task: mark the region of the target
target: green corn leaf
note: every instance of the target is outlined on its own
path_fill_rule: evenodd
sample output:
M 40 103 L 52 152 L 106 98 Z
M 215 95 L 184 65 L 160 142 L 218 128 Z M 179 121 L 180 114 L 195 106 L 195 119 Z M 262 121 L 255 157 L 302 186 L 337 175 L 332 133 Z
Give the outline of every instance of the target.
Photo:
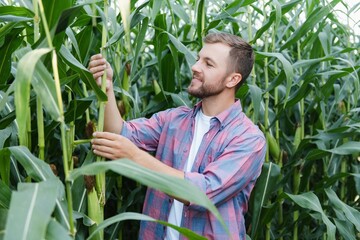
M 33 179 L 37 181 L 44 181 L 48 179 L 55 178 L 56 178 L 48 164 L 32 155 L 28 149 L 25 147 L 20 146 L 16 147 L 10 147 L 8 148 L 17 161 L 24 167 L 28 175 Z
M 334 57 L 330 56 L 328 56 L 326 57 L 314 59 L 311 59 L 299 60 L 295 63 L 293 65 L 294 68 L 304 68 L 309 67 L 315 64 L 326 61 L 330 61 L 334 59 Z
M 88 4 L 89 3 L 83 4 L 79 4 L 75 6 L 70 7 L 69 0 L 65 0 L 67 1 L 60 1 L 63 3 L 55 3 L 62 5 L 59 7 L 54 4 L 51 4 L 57 8 L 62 11 L 60 12 L 54 13 L 54 14 L 52 18 L 56 23 L 57 24 L 53 27 L 56 28 L 56 34 L 57 34 L 64 31 L 68 28 L 72 21 L 75 17 L 79 17 L 79 12 L 83 9 L 84 5 Z M 45 2 L 44 5 L 46 5 Z M 65 2 L 68 1 L 67 3 Z
M 130 178 L 150 187 L 161 191 L 172 196 L 187 200 L 191 202 L 206 208 L 217 217 L 224 227 L 226 229 L 227 229 L 218 211 L 205 194 L 196 187 L 185 180 L 183 180 L 163 174 L 158 173 L 147 169 L 127 159 L 122 159 L 122 160 L 103 162 L 98 162 L 90 164 L 74 170 L 70 173 L 68 180 L 74 180 L 82 175 L 93 175 L 110 170 L 119 174 Z
M 187 24 L 191 23 L 190 22 L 190 18 L 189 16 L 182 5 L 178 4 L 171 4 L 171 7 L 176 15 Z M 172 3 L 171 1 L 170 3 Z
M 32 21 L 34 16 L 34 13 L 28 9 L 24 7 L 6 6 L 1 6 L 0 9 L 0 20 L 5 21 L 13 22 Z
M 51 29 L 55 26 L 56 26 L 58 22 L 63 11 L 73 6 L 73 0 L 64 0 L 60 1 L 41 1 L 43 2 L 46 18 L 47 24 L 48 22 L 49 29 Z
M 46 237 L 45 239 L 58 240 L 71 240 L 74 239 L 70 236 L 68 231 L 58 222 L 56 220 L 52 218 L 47 226 Z
M 93 89 L 95 93 L 98 98 L 98 100 L 102 101 L 106 101 L 107 97 L 105 93 L 101 91 L 101 90 L 94 79 L 92 75 L 75 57 L 71 54 L 69 50 L 62 45 L 60 50 L 60 54 L 63 60 L 75 71 L 80 75 L 82 80 Z
M 57 102 L 56 90 L 55 83 L 52 76 L 40 60 L 36 65 L 34 71 L 34 75 L 31 80 L 31 84 L 37 94 L 41 99 L 43 105 L 48 112 L 52 117 L 53 120 L 60 122 L 62 121 L 62 119 L 59 108 Z M 26 47 L 16 52 L 16 56 L 20 59 L 32 50 L 30 47 Z
M 136 44 L 134 56 L 134 59 L 132 63 L 131 72 L 131 79 L 134 79 L 132 78 L 137 72 L 137 66 L 139 61 L 139 57 L 140 51 L 143 47 L 144 42 L 146 34 L 146 32 L 148 29 L 149 18 L 144 18 L 142 23 L 140 31 L 135 42 Z
M 278 21 L 277 16 L 279 10 L 276 7 L 270 14 L 270 16 L 265 24 L 257 31 L 253 40 L 251 41 L 253 42 L 262 37 L 264 32 L 269 30 L 271 27 L 274 21 Z M 283 15 L 290 11 L 291 10 L 301 2 L 303 0 L 295 0 L 291 1 L 288 1 L 284 4 L 281 7 L 281 11 Z
M 57 101 L 56 90 L 55 83 L 51 74 L 46 68 L 42 62 L 38 62 L 35 70 L 34 77 L 31 82 L 34 89 L 36 93 L 41 99 L 42 103 L 44 107 L 51 116 L 53 120 L 59 122 L 63 121 Z
M 229 4 L 228 3 L 224 9 L 219 3 L 219 1 L 217 1 L 211 0 L 212 3 L 222 8 L 220 13 L 219 14 L 215 16 L 214 20 L 218 20 L 225 19 L 229 17 L 231 17 L 235 14 L 238 13 L 240 8 L 251 4 L 257 0 L 239 0 L 231 1 Z
M 294 77 L 294 70 L 292 64 L 280 53 L 261 52 L 257 52 L 255 53 L 261 56 L 272 57 L 278 58 L 277 59 L 282 63 L 286 78 L 286 93 L 284 103 L 284 108 L 285 108 L 287 101 L 292 85 L 292 84 Z
M 16 119 L 19 126 L 19 130 L 18 134 L 21 145 L 25 145 L 27 136 L 26 129 L 29 112 L 28 108 L 30 99 L 30 84 L 33 77 L 36 64 L 41 57 L 52 50 L 48 48 L 39 49 L 33 50 L 27 53 L 20 59 L 16 73 L 15 92 Z
M 355 153 L 359 153 L 360 151 L 360 142 L 350 141 L 349 141 L 338 147 L 332 149 L 324 150 L 335 154 L 343 155 L 347 155 Z
M 168 92 L 164 92 L 165 95 L 170 95 L 171 97 L 174 102 L 175 106 L 186 106 L 190 108 L 191 106 L 191 102 L 189 100 L 188 96 L 183 93 L 184 92 L 177 94 L 170 93 Z
M 154 0 L 153 2 L 152 0 L 151 16 L 151 22 L 153 23 L 157 16 L 159 12 L 163 2 L 163 0 Z
M 183 43 L 182 43 L 176 38 L 171 34 L 169 32 L 165 32 L 169 37 L 169 39 L 174 45 L 179 52 L 183 53 L 190 68 L 191 68 L 191 66 L 195 64 L 196 60 L 196 58 L 194 54 L 187 48 L 185 47 Z
M 336 227 L 340 234 L 344 239 L 351 240 L 356 240 L 356 235 L 354 229 L 354 227 L 347 222 L 349 221 L 341 220 L 336 218 L 334 219 Z
M 8 185 L 4 183 L 4 182 L 0 180 L 0 210 L 5 209 L 9 209 L 11 196 L 11 190 Z M 1 162 L 1 158 L 0 160 Z
M 79 47 L 78 42 L 73 31 L 70 27 L 67 27 L 65 32 L 67 36 L 69 39 L 70 40 L 75 52 L 76 52 L 78 59 L 81 59 L 81 55 Z
M 263 165 L 261 174 L 257 181 L 252 194 L 253 202 L 251 210 L 252 216 L 252 226 L 251 237 L 254 238 L 256 234 L 259 230 L 259 225 L 261 217 L 262 208 L 267 204 L 270 194 L 276 190 L 276 186 L 281 176 L 280 171 L 280 167 L 275 164 L 270 162 Z
M 6 209 L 1 209 L 0 207 L 0 239 L 4 239 L 4 236 L 6 224 L 8 214 L 8 210 Z
M 8 33 L 4 36 L 4 43 L 5 44 L 0 47 L 0 56 L 2 56 L 0 60 L 0 74 L 1 76 L 0 81 L 0 85 L 5 83 L 8 79 L 10 75 L 11 71 L 11 66 L 12 54 L 20 45 L 23 40 L 21 37 L 18 37 L 19 30 L 17 29 L 16 29 Z M 2 26 L 1 28 L 5 28 L 11 24 L 7 24 L 6 26 Z M 2 38 L 0 35 L 0 39 Z
M 20 183 L 18 186 L 18 190 L 13 192 L 12 194 L 6 227 L 4 240 L 16 239 L 20 240 L 33 239 L 45 239 L 46 227 L 50 220 L 50 218 L 55 206 L 57 196 L 58 186 L 54 180 L 49 180 L 38 183 Z
M 12 147 L 7 148 L 18 162 L 23 166 L 29 176 L 33 179 L 37 181 L 44 181 L 54 179 L 58 180 L 58 185 L 62 185 L 60 181 L 53 173 L 49 165 L 42 160 L 38 159 L 33 155 L 30 152 L 26 147 L 20 146 Z M 55 214 L 57 215 L 57 219 L 65 226 L 66 226 L 68 230 L 70 225 L 68 219 L 67 207 L 65 204 L 65 194 L 63 189 L 59 189 L 61 190 L 57 190 L 58 196 L 56 200 L 56 207 Z
M 291 36 L 280 48 L 280 50 L 286 49 L 290 47 L 291 45 L 296 43 L 301 37 L 305 36 L 307 32 L 314 28 L 314 26 L 324 20 L 324 19 L 333 9 L 341 0 L 335 0 L 325 5 L 327 6 L 320 7 L 312 12 L 312 13 L 299 28 L 297 28 L 293 34 Z
M 0 130 L 0 148 L 1 150 L 4 146 L 6 140 L 10 137 L 12 133 L 11 128 L 6 128 L 2 130 Z
M 325 191 L 331 203 L 335 208 L 344 213 L 349 222 L 350 222 L 355 225 L 356 228 L 359 233 L 360 231 L 360 212 L 346 204 L 342 201 L 339 198 L 333 190 L 329 188 L 328 187 Z
M 315 212 L 321 215 L 321 218 L 324 224 L 326 225 L 327 229 L 327 235 L 328 239 L 333 240 L 335 240 L 335 234 L 336 228 L 334 224 L 332 223 L 323 210 L 319 200 L 317 196 L 312 192 L 308 192 L 298 195 L 294 195 L 287 193 L 285 193 L 292 201 L 301 207 Z
M 254 110 L 253 116 L 254 116 L 253 120 L 255 123 L 258 122 L 259 114 L 260 114 L 260 110 L 262 99 L 262 91 L 258 86 L 250 84 L 248 84 L 248 85 L 250 92 L 251 100 Z
M 107 219 L 99 225 L 89 237 L 88 240 L 92 239 L 94 235 L 98 232 L 115 223 L 126 220 L 133 220 L 150 221 L 159 223 L 165 226 L 167 226 L 175 229 L 181 233 L 181 234 L 189 239 L 196 240 L 203 240 L 208 239 L 195 233 L 188 229 L 179 227 L 163 221 L 157 220 L 153 218 L 143 214 L 130 212 L 125 212 L 127 213 L 122 213 Z
M 4 151 L 0 151 L 0 176 L 2 181 L 8 186 L 10 186 L 10 152 L 6 150 L 2 150 Z M 5 132 L 0 130 L 0 134 L 3 132 Z M 10 136 L 9 134 L 8 137 Z M 2 148 L 1 146 L 0 149 Z M 10 130 L 9 128 L 8 130 Z

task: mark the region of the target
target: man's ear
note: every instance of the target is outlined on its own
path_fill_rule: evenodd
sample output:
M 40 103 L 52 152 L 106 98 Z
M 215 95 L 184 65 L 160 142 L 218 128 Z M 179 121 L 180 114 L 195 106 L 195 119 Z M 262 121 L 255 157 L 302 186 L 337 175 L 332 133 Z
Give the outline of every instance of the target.
M 226 86 L 230 88 L 232 88 L 236 86 L 242 79 L 242 75 L 239 73 L 234 73 L 229 77 L 231 77 L 229 81 L 227 82 Z

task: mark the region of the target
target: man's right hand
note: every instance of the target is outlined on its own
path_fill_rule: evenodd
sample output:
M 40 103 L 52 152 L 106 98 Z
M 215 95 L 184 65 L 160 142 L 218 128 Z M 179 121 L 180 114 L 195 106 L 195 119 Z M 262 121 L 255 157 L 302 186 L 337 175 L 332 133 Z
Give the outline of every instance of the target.
M 106 60 L 101 54 L 96 54 L 91 57 L 90 60 L 88 68 L 91 73 L 92 73 L 94 78 L 99 86 L 101 86 L 101 79 L 104 74 L 104 73 L 106 69 L 106 91 L 111 90 L 112 92 L 112 85 L 113 71 L 110 65 Z

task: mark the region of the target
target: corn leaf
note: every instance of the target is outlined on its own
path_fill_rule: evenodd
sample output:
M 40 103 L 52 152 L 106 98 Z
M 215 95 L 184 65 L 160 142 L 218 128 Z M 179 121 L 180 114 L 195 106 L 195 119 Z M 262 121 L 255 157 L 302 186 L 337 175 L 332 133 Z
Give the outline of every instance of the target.
M 56 220 L 52 218 L 47 226 L 46 237 L 45 239 L 58 240 L 71 240 L 74 239 L 70 236 L 68 231 L 58 222 Z
M 16 119 L 18 123 L 19 127 L 19 133 L 18 133 L 21 145 L 25 145 L 27 136 L 26 130 L 27 122 L 29 114 L 29 109 L 28 109 L 30 98 L 30 84 L 33 77 L 36 64 L 41 57 L 51 51 L 49 48 L 43 48 L 41 49 L 37 49 L 29 52 L 24 55 L 20 60 L 18 64 L 18 68 L 16 73 L 15 92 Z
M 32 21 L 33 19 L 34 13 L 28 9 L 24 7 L 6 6 L 1 6 L 0 9 L 0 20 L 4 21 L 15 22 L 28 21 Z
M 356 240 L 356 236 L 353 225 L 349 224 L 348 221 L 344 220 L 341 220 L 336 218 L 334 219 L 337 229 L 342 237 L 344 237 L 344 239 L 351 240 Z
M 332 223 L 323 210 L 319 200 L 317 196 L 312 192 L 308 192 L 298 195 L 294 195 L 287 193 L 285 193 L 292 201 L 303 208 L 308 209 L 320 214 L 323 222 L 326 225 L 327 229 L 327 233 L 328 239 L 333 240 L 335 240 L 335 234 L 336 228 L 334 224 Z
M 10 152 L 5 150 L 4 151 L 0 151 L 0 176 L 2 181 L 8 186 L 10 186 Z M 5 131 L 2 131 L 0 130 L 0 134 Z M 0 149 L 2 148 L 0 145 Z M 10 135 L 6 136 L 9 137 Z M 10 130 L 9 128 L 8 130 Z M 1 138 L 0 140 L 1 142 Z
M 92 238 L 96 233 L 113 224 L 121 221 L 128 220 L 132 220 L 151 221 L 156 222 L 165 226 L 167 226 L 175 229 L 181 233 L 181 234 L 189 239 L 196 240 L 206 240 L 207 238 L 201 236 L 195 233 L 188 229 L 179 227 L 168 223 L 163 221 L 157 220 L 153 218 L 143 214 L 130 212 L 125 212 L 127 213 L 122 213 L 107 219 L 99 225 L 89 237 L 88 240 L 92 239 Z
M 33 179 L 37 181 L 44 181 L 52 179 L 56 179 L 58 181 L 58 185 L 62 185 L 60 181 L 53 173 L 49 165 L 43 161 L 37 158 L 33 155 L 30 152 L 26 147 L 20 146 L 15 147 L 11 147 L 7 148 L 15 158 L 24 168 L 29 176 Z M 58 197 L 56 200 L 56 208 L 55 212 L 57 216 L 58 221 L 60 222 L 69 229 L 70 223 L 69 225 L 68 218 L 67 207 L 65 204 L 65 194 L 63 189 L 59 187 L 61 189 L 57 191 Z
M 0 180 L 0 210 L 3 209 L 9 209 L 11 196 L 11 190 L 8 185 L 4 183 L 4 182 Z M 1 162 L 1 158 L 0 160 Z
M 110 170 L 119 174 L 137 181 L 145 185 L 163 192 L 172 196 L 187 200 L 198 205 L 206 208 L 217 217 L 224 227 L 226 229 L 227 229 L 217 209 L 202 191 L 201 191 L 195 186 L 189 183 L 188 181 L 179 179 L 168 175 L 158 173 L 147 169 L 127 159 L 123 159 L 117 161 L 99 162 L 93 163 L 73 170 L 69 176 L 69 180 L 74 180 L 82 175 L 93 175 Z
M 270 195 L 276 188 L 276 186 L 280 178 L 280 167 L 275 164 L 270 162 L 263 165 L 261 174 L 257 181 L 251 196 L 254 200 L 254 204 L 250 210 L 252 214 L 252 223 L 251 238 L 254 238 L 256 234 L 259 230 L 259 224 L 261 219 L 261 215 L 262 209 L 267 203 Z
M 7 218 L 8 214 L 8 210 L 6 209 L 1 209 L 0 207 L 0 239 L 3 239 L 4 238 L 5 228 Z
M 261 52 L 256 52 L 256 54 L 258 54 L 261 56 L 274 57 L 276 58 L 282 63 L 283 67 L 286 77 L 286 94 L 284 98 L 284 108 L 285 108 L 287 101 L 292 85 L 292 84 L 294 77 L 294 72 L 292 64 L 280 53 Z
M 267 22 L 257 31 L 253 40 L 251 41 L 254 42 L 261 37 L 262 37 L 264 32 L 268 30 L 272 25 L 274 21 L 278 21 L 277 16 L 279 10 L 280 9 L 276 8 L 270 13 L 270 17 L 267 18 Z M 294 1 L 289 1 L 282 5 L 281 6 L 281 11 L 283 15 L 290 11 L 291 10 L 302 1 L 300 0 L 292 0 Z
M 359 153 L 360 151 L 360 142 L 350 141 L 343 144 L 338 147 L 334 147 L 336 148 L 325 150 L 327 151 L 336 154 L 343 155 L 347 155 L 355 153 Z
M 169 39 L 174 45 L 179 52 L 183 53 L 190 68 L 191 68 L 192 65 L 195 64 L 196 60 L 196 58 L 194 54 L 187 48 L 185 47 L 183 43 L 182 43 L 176 38 L 171 34 L 169 32 L 165 32 L 169 37 Z
M 53 120 L 60 122 L 62 120 L 59 108 L 57 103 L 56 96 L 56 92 L 55 83 L 52 76 L 40 60 L 36 65 L 34 71 L 34 75 L 31 80 L 31 84 L 37 94 L 41 99 L 44 107 L 52 117 Z M 16 52 L 16 57 L 20 59 L 24 56 L 31 51 L 31 47 L 26 47 Z
M 75 71 L 80 75 L 82 80 L 93 89 L 95 93 L 98 98 L 98 100 L 102 101 L 106 101 L 107 97 L 105 93 L 101 91 L 99 87 L 96 83 L 92 75 L 75 57 L 71 54 L 69 50 L 62 45 L 60 51 L 60 55 L 65 62 Z
M 310 15 L 300 27 L 296 29 L 294 33 L 291 36 L 280 48 L 280 50 L 286 49 L 290 47 L 290 46 L 298 41 L 301 37 L 305 36 L 307 32 L 314 28 L 315 25 L 324 20 L 324 19 L 333 9 L 341 0 L 335 0 L 325 5 L 327 6 L 320 7 L 312 12 Z
M 251 100 L 254 110 L 254 116 L 253 120 L 255 123 L 258 122 L 258 121 L 260 110 L 262 99 L 262 90 L 257 86 L 252 84 L 248 84 L 248 85 L 250 92 Z
M 73 0 L 63 0 L 61 1 L 41 1 L 43 2 L 46 18 L 47 24 L 48 22 L 49 29 L 52 29 L 58 22 L 62 13 L 68 8 L 71 8 L 69 7 L 73 6 Z
M 23 240 L 30 239 L 45 239 L 46 227 L 50 221 L 51 215 L 55 206 L 57 196 L 58 186 L 54 180 L 49 180 L 38 183 L 20 183 L 18 186 L 18 190 L 13 192 L 12 194 L 6 227 L 4 240 L 13 239 Z
M 19 30 L 15 29 L 17 30 L 12 31 L 6 35 L 5 36 L 3 40 L 5 44 L 1 46 L 0 51 L 0 56 L 2 56 L 0 60 L 0 72 L 1 76 L 0 80 L 0 84 L 4 84 L 7 79 L 9 78 L 11 71 L 11 66 L 12 54 L 20 45 L 22 41 L 22 39 L 17 36 Z M 11 26 L 15 27 L 15 24 L 8 24 L 6 25 L 1 27 L 1 31 L 8 26 L 13 25 Z M 0 39 L 2 38 L 0 35 Z
M 63 120 L 61 116 L 60 110 L 57 103 L 57 100 L 55 83 L 51 74 L 46 68 L 42 62 L 38 62 L 35 70 L 34 77 L 31 82 L 34 89 L 36 93 L 41 99 L 42 103 L 44 107 L 51 116 L 53 120 L 60 122 Z
M 344 213 L 349 222 L 350 222 L 355 225 L 356 228 L 359 233 L 360 231 L 360 212 L 341 201 L 334 191 L 330 188 L 326 188 L 325 191 L 328 197 L 331 204 L 338 210 Z

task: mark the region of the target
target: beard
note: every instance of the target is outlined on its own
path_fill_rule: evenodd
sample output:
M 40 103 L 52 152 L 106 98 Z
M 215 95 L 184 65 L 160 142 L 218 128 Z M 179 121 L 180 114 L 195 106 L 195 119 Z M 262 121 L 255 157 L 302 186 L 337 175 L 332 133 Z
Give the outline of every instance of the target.
M 224 81 L 225 83 L 225 78 L 218 84 L 209 84 L 202 80 L 200 84 L 202 84 L 196 88 L 192 82 L 191 82 L 187 90 L 189 94 L 193 96 L 201 99 L 213 96 L 215 96 L 221 93 L 225 88 Z M 194 76 L 195 77 L 197 78 L 198 77 Z

